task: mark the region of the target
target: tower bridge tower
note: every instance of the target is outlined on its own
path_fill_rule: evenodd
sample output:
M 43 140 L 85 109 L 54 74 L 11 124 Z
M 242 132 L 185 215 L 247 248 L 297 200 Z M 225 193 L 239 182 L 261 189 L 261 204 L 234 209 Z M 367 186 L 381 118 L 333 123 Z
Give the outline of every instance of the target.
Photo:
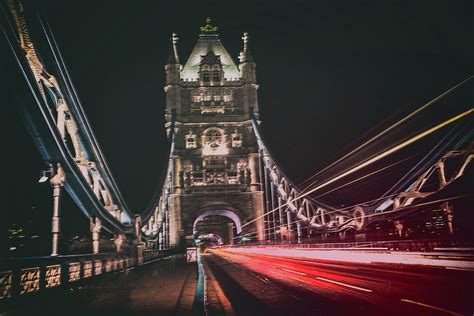
M 253 113 L 258 118 L 257 88 L 255 72 L 255 64 L 249 50 L 247 33 L 242 37 L 244 46 L 237 65 L 220 41 L 217 27 L 212 25 L 209 17 L 199 35 L 197 43 L 183 67 L 178 54 L 177 43 L 177 35 L 173 34 L 171 51 L 165 68 L 166 76 L 166 112 L 165 117 L 168 134 L 174 125 L 174 141 L 170 159 L 171 167 L 171 193 L 169 199 L 169 222 L 170 244 L 178 245 L 186 238 L 196 238 L 202 235 L 214 235 L 225 243 L 233 243 L 233 235 L 245 233 L 253 240 L 264 240 L 264 223 L 262 218 L 242 228 L 244 224 L 264 214 L 264 207 L 258 146 L 252 126 L 250 114 Z

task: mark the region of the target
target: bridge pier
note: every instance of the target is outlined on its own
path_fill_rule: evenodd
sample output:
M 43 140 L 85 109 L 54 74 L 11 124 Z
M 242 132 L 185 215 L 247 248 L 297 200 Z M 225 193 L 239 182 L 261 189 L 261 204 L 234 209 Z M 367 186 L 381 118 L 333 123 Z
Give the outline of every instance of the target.
M 455 234 L 454 233 L 453 220 L 454 216 L 453 211 L 453 206 L 451 205 L 447 202 L 446 202 L 442 204 L 442 208 L 446 215 L 447 221 L 448 233 L 451 235 Z
M 302 231 L 301 222 L 298 220 L 296 224 L 297 228 L 297 242 L 300 243 L 302 242 Z
M 228 232 L 229 244 L 230 245 L 234 245 L 234 227 L 232 221 L 231 223 L 227 223 Z
M 116 252 L 120 252 L 123 243 L 126 238 L 123 234 L 119 233 L 118 233 L 114 235 L 114 243 L 116 247 Z
M 278 196 L 278 208 L 280 224 L 280 239 L 282 243 L 284 240 L 283 234 L 282 234 L 284 227 L 284 219 L 282 207 L 281 208 L 282 202 L 281 197 Z
M 287 210 L 287 222 L 288 238 L 288 243 L 291 243 L 292 235 L 292 225 L 291 212 Z
M 101 222 L 100 218 L 96 217 L 97 218 L 90 218 L 90 228 L 92 235 L 92 242 L 93 254 L 98 254 L 99 252 L 99 243 L 101 227 Z
M 393 223 L 397 232 L 399 238 L 403 237 L 403 231 L 404 229 L 403 220 L 395 220 Z

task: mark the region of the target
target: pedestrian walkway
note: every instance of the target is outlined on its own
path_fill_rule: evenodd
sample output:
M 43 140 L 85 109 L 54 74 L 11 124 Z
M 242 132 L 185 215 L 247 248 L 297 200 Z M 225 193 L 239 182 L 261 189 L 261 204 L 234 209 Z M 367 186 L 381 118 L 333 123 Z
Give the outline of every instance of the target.
M 196 298 L 197 268 L 196 263 L 187 263 L 182 255 L 162 259 L 113 275 L 102 277 L 86 284 L 78 284 L 75 288 L 52 292 L 47 291 L 34 297 L 25 297 L 20 307 L 15 305 L 10 311 L 1 314 L 2 316 L 25 315 L 120 315 L 198 315 L 204 313 L 204 307 L 194 304 Z

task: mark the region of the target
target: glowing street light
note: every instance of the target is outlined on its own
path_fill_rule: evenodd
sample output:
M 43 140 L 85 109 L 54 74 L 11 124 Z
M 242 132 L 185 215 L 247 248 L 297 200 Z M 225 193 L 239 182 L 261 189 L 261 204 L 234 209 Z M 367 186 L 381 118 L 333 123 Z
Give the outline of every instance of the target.
M 49 170 L 41 170 L 41 176 L 39 180 L 38 179 L 38 183 L 42 183 L 46 182 L 49 179 L 51 175 L 51 171 Z

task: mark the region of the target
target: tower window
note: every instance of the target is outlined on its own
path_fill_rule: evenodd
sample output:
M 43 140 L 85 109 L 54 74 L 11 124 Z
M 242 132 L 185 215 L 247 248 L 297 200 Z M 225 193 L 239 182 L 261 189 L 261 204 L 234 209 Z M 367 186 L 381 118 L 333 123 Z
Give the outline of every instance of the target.
M 203 97 L 202 99 L 201 92 L 198 90 L 193 90 L 192 93 L 192 100 L 194 103 L 198 103 L 202 101 Z
M 201 76 L 201 80 L 206 83 L 210 82 L 211 78 L 211 74 L 210 67 L 209 65 L 202 65 L 200 72 Z
M 217 147 L 221 144 L 222 140 L 222 135 L 220 131 L 216 129 L 211 129 L 206 133 L 205 138 L 205 144 L 209 144 L 211 147 Z
M 205 93 L 204 101 L 212 101 L 212 91 L 208 90 Z
M 231 102 L 233 99 L 232 90 L 225 90 L 223 97 L 224 102 Z
M 237 148 L 241 147 L 242 145 L 242 136 L 241 134 L 237 132 L 237 129 L 233 135 L 232 133 L 232 147 Z
M 197 147 L 196 144 L 196 135 L 192 134 L 192 132 L 190 129 L 188 136 L 187 134 L 185 138 L 186 144 L 186 149 L 193 149 Z
M 203 71 L 202 74 L 202 81 L 205 82 L 210 82 L 210 75 L 209 71 Z
M 213 70 L 212 75 L 212 81 L 215 82 L 220 82 L 221 80 L 221 75 L 219 70 Z

